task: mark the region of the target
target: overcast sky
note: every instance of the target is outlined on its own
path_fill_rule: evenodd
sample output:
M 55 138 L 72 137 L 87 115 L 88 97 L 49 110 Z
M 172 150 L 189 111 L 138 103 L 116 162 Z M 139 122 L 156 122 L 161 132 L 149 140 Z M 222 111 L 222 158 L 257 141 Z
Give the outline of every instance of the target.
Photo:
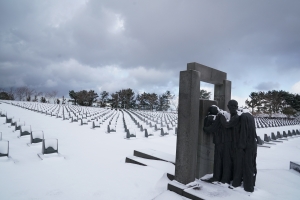
M 33 0 L 2 0 L 0 4 L 0 87 L 7 88 L 12 86 L 16 87 L 25 85 L 41 91 L 59 90 L 59 95 L 67 95 L 69 90 L 93 89 L 98 93 L 104 90 L 111 92 L 127 88 L 131 88 L 137 92 L 155 92 L 159 94 L 169 90 L 178 95 L 179 72 L 186 69 L 186 64 L 190 62 L 197 62 L 227 73 L 227 78 L 232 81 L 232 98 L 237 99 L 241 105 L 252 91 L 285 90 L 294 93 L 300 93 L 300 0 L 254 0 L 250 1 L 232 0 L 137 0 L 53 0 L 49 1 Z M 211 85 L 201 83 L 202 88 L 212 90 Z

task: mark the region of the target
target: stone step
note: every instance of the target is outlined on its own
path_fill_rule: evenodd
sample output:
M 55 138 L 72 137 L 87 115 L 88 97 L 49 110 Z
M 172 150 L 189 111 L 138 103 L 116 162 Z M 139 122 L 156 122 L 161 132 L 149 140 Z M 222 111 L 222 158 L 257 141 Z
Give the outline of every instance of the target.
M 167 173 L 167 177 L 171 180 L 175 179 L 174 178 L 175 171 L 175 167 L 172 163 L 159 160 L 155 160 L 142 158 L 134 156 L 128 156 L 127 158 L 126 156 L 125 162 L 128 163 L 136 164 L 144 166 L 148 166 L 162 171 L 166 173 Z
M 191 192 L 190 188 L 187 186 L 180 183 L 176 181 L 171 181 L 173 182 L 168 183 L 168 190 L 176 193 L 180 195 L 189 199 L 198 200 L 204 200 L 203 198 L 199 197 Z
M 140 157 L 143 158 L 156 160 L 160 160 L 172 163 L 173 164 L 175 164 L 175 155 L 170 154 L 166 153 L 151 149 L 142 149 L 138 150 L 134 150 L 134 156 Z
M 292 162 L 291 160 L 290 165 L 290 169 L 292 169 L 300 173 L 300 162 Z

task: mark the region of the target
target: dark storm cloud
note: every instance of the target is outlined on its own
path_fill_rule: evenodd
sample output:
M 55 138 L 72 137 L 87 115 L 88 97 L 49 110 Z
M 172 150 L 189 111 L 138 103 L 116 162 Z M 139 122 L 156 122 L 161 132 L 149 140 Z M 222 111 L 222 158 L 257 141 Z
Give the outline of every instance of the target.
M 64 93 L 72 89 L 116 90 L 125 87 L 130 87 L 136 90 L 162 90 L 169 87 L 178 87 L 178 79 L 179 71 L 185 70 L 187 62 L 198 62 L 218 69 L 228 73 L 228 78 L 233 81 L 233 87 L 239 90 L 238 85 L 246 82 L 255 88 L 267 88 L 268 84 L 257 84 L 257 82 L 270 82 L 272 78 L 278 76 L 283 80 L 300 73 L 300 39 L 299 12 L 300 2 L 295 0 L 285 1 L 276 0 L 262 1 L 240 1 L 236 0 L 220 1 L 172 0 L 118 1 L 114 0 L 104 1 L 91 0 L 87 1 L 73 0 L 63 1 L 0 1 L 0 83 L 2 87 L 25 85 L 31 85 L 46 90 L 57 89 Z

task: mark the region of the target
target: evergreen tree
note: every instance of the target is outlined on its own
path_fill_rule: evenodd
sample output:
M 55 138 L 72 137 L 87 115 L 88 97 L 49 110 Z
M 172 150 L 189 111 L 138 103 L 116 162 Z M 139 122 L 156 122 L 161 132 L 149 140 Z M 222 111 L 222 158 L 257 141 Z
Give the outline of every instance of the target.
M 100 93 L 100 97 L 99 101 L 100 107 L 105 107 L 107 102 L 108 102 L 109 93 L 106 91 L 104 91 Z
M 42 96 L 40 99 L 41 104 L 42 103 L 46 103 L 47 102 L 46 98 Z
M 211 95 L 211 92 L 209 92 L 205 90 L 201 89 L 200 92 L 200 99 L 210 99 Z
M 159 95 L 158 99 L 158 103 L 157 110 L 162 111 L 167 111 L 170 107 L 170 100 L 174 98 L 174 95 L 171 94 L 170 91 L 167 91 L 161 95 Z
M 290 113 L 288 114 L 293 113 L 293 109 L 296 113 L 296 111 L 300 111 L 300 95 L 296 94 L 292 94 L 288 92 L 281 90 L 280 91 L 272 90 L 273 91 L 261 92 L 263 91 L 257 92 L 253 92 L 249 95 L 250 99 L 249 101 L 248 98 L 245 102 L 251 109 L 252 107 L 252 113 L 256 107 L 258 112 L 262 111 L 262 112 L 267 114 L 270 116 L 275 113 Z
M 286 107 L 285 107 L 282 112 L 283 114 L 287 115 L 288 119 L 289 118 L 297 113 L 297 111 L 290 106 Z
M 95 90 L 86 91 L 88 90 L 84 90 L 74 93 L 77 95 L 75 95 L 77 99 L 76 99 L 78 104 L 82 106 L 92 106 L 92 105 L 96 100 L 98 98 L 98 94 L 93 91 Z
M 5 100 L 10 100 L 10 97 L 8 93 L 3 91 L 4 92 L 0 92 L 0 99 Z
M 69 90 L 69 94 L 70 98 L 74 100 L 74 105 L 78 104 L 77 103 L 77 96 L 76 92 L 73 91 L 75 90 L 71 90 L 70 92 Z
M 146 93 L 146 98 L 145 100 L 149 106 L 149 110 L 150 108 L 151 112 L 158 103 L 158 97 L 156 93 Z
M 111 98 L 109 100 L 110 104 L 111 102 L 111 107 L 114 108 L 118 108 L 119 106 L 119 96 L 118 92 L 114 92 L 116 93 L 111 94 Z
M 252 108 L 252 113 L 254 113 L 254 108 L 258 106 L 260 106 L 263 104 L 261 103 L 262 101 L 261 97 L 262 99 L 261 93 L 259 96 L 259 93 L 255 92 L 251 92 L 249 96 L 250 98 L 250 100 L 247 99 L 245 102 L 248 107 Z

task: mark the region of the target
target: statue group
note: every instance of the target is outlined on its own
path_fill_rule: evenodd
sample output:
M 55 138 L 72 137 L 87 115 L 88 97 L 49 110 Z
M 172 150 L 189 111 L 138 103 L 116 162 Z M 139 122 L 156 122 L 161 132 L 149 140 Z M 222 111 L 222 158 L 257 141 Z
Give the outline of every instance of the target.
M 253 193 L 255 184 L 257 171 L 256 166 L 257 144 L 257 138 L 254 118 L 247 110 L 238 108 L 238 102 L 234 100 L 230 100 L 227 106 L 230 112 L 230 114 L 225 111 L 220 110 L 217 106 L 211 106 L 205 119 L 203 129 L 206 134 L 213 134 L 213 142 L 215 146 L 214 162 L 213 177 L 208 181 L 213 182 L 220 182 L 230 184 L 229 188 L 239 187 L 243 185 L 245 191 Z

